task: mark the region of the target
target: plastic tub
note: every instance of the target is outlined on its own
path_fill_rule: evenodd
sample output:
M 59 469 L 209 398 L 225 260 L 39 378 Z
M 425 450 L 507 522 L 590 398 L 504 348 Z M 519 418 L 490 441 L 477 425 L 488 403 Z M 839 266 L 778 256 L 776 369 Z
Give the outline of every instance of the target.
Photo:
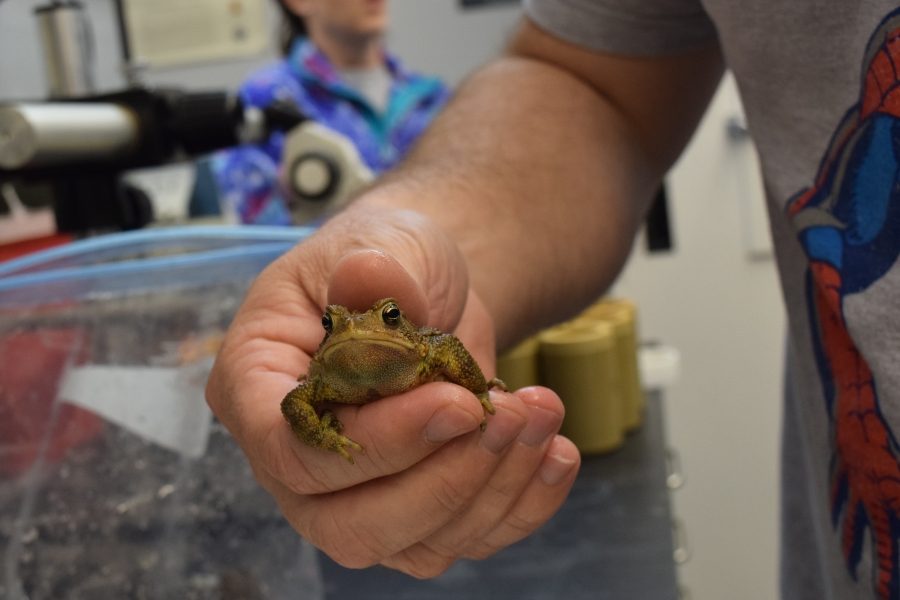
M 0 264 L 0 598 L 293 598 L 301 588 L 313 599 L 322 595 L 315 553 L 286 525 L 273 502 L 255 481 L 242 453 L 207 409 L 202 391 L 218 343 L 253 278 L 265 265 L 311 232 L 307 229 L 206 227 L 147 230 L 88 239 Z

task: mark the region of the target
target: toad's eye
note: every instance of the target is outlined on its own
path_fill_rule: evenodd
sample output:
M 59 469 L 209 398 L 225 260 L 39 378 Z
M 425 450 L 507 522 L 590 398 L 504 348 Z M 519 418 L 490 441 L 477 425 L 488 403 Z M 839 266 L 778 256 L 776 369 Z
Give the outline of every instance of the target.
M 399 324 L 401 316 L 401 312 L 398 306 L 391 302 L 390 304 L 386 305 L 382 313 L 383 319 L 386 324 L 391 326 L 395 326 Z
M 333 328 L 333 323 L 332 318 L 330 314 L 326 312 L 322 318 L 322 325 L 326 332 L 330 333 Z

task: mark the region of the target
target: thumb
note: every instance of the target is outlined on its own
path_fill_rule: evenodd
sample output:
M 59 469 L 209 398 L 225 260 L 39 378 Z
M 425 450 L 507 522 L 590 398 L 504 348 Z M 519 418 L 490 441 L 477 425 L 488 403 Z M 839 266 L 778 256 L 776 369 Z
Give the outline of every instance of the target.
M 328 279 L 327 302 L 345 305 L 353 310 L 367 310 L 376 301 L 386 297 L 394 297 L 412 321 L 420 326 L 429 325 L 445 331 L 452 331 L 459 322 L 468 297 L 468 271 L 461 252 L 441 228 L 425 217 L 411 211 L 399 211 L 386 219 L 383 214 L 375 218 L 360 211 L 348 211 L 341 223 L 345 234 L 357 238 L 356 243 L 337 257 Z M 364 227 L 365 235 L 353 234 L 352 229 Z M 359 223 L 361 217 L 371 217 L 364 223 Z
M 329 282 L 328 293 L 328 303 L 341 305 L 356 311 L 368 310 L 375 302 L 383 298 L 394 297 L 408 317 L 415 323 L 424 325 L 428 316 L 427 300 L 422 288 L 409 272 L 392 256 L 377 250 L 356 250 L 341 258 L 335 266 Z

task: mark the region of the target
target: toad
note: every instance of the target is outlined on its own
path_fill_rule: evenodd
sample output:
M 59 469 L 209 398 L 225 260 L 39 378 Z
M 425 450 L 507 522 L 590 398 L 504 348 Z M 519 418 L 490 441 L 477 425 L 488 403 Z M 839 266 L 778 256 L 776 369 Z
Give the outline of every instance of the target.
M 418 328 L 407 319 L 395 300 L 387 298 L 379 301 L 367 312 L 355 313 L 340 305 L 328 305 L 322 319 L 326 335 L 312 358 L 307 374 L 300 377 L 298 386 L 286 395 L 281 404 L 282 413 L 299 439 L 310 446 L 335 451 L 352 463 L 354 459 L 348 450 L 363 451 L 361 446 L 341 433 L 342 425 L 330 410 L 320 410 L 328 403 L 361 404 L 402 392 L 431 381 L 448 381 L 466 387 L 478 397 L 486 415 L 496 412 L 489 398 L 489 389 L 496 388 L 506 390 L 505 384 L 498 378 L 487 380 L 473 358 L 461 342 L 453 335 L 428 327 Z

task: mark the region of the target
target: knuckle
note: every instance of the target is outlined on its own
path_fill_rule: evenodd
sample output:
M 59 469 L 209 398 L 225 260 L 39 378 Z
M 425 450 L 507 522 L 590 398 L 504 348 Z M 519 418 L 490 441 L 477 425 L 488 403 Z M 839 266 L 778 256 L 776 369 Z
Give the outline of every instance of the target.
M 363 455 L 366 461 L 360 460 L 361 465 L 366 462 L 379 474 L 396 472 L 400 469 L 394 463 L 394 459 L 382 450 L 382 444 L 376 443 L 369 443 L 364 445 L 365 450 Z
M 331 491 L 330 479 L 327 473 L 319 464 L 301 460 L 297 455 L 293 447 L 294 439 L 273 427 L 258 446 L 260 453 L 259 459 L 265 470 L 273 477 L 293 492 L 302 495 L 307 495 Z
M 492 503 L 495 508 L 499 511 L 507 510 L 519 496 L 522 492 L 523 484 L 523 479 L 528 473 L 523 469 L 521 473 L 516 473 L 515 477 L 491 478 L 486 485 L 487 490 L 493 496 Z M 498 514 L 502 515 L 503 511 Z
M 443 574 L 453 564 L 453 560 L 448 562 L 442 562 L 430 563 L 426 565 L 418 565 L 415 567 L 405 571 L 407 574 L 417 579 L 422 580 L 433 579 Z
M 311 542 L 318 547 L 334 561 L 345 568 L 354 569 L 360 569 L 372 566 L 380 562 L 386 553 L 376 544 L 371 542 L 372 537 L 360 532 L 357 528 L 353 527 L 348 524 L 339 522 L 335 516 L 321 516 L 310 523 L 308 534 Z
M 218 383 L 215 370 L 213 370 L 207 380 L 204 390 L 204 396 L 207 404 L 211 410 L 215 413 L 219 394 L 217 389 Z
M 455 562 L 455 557 L 447 556 L 423 544 L 418 544 L 391 558 L 393 559 L 387 565 L 420 580 L 432 579 L 441 575 L 449 569 Z
M 451 514 L 456 514 L 467 504 L 470 498 L 470 492 L 457 482 L 445 476 L 439 476 L 430 489 L 430 493 L 435 501 L 440 507 L 444 511 Z
M 466 548 L 463 554 L 465 558 L 480 560 L 491 556 L 506 547 L 530 535 L 543 523 L 544 519 L 532 519 L 512 512 L 506 515 L 502 523 L 487 536 L 472 543 Z
M 514 511 L 507 514 L 504 523 L 507 530 L 517 535 L 521 538 L 531 534 L 540 524 L 540 522 L 523 516 Z
M 207 404 L 210 409 L 223 424 L 228 425 L 231 420 L 227 410 L 228 404 L 227 399 L 233 397 L 233 386 L 223 380 L 218 367 L 214 365 L 207 379 L 204 389 L 204 397 Z
M 331 550 L 322 549 L 334 562 L 347 569 L 364 569 L 376 565 L 379 561 L 367 556 L 340 548 Z
M 482 540 L 476 544 L 467 549 L 463 556 L 468 559 L 475 560 L 482 560 L 492 556 L 502 549 L 502 547 L 493 545 L 486 541 Z

